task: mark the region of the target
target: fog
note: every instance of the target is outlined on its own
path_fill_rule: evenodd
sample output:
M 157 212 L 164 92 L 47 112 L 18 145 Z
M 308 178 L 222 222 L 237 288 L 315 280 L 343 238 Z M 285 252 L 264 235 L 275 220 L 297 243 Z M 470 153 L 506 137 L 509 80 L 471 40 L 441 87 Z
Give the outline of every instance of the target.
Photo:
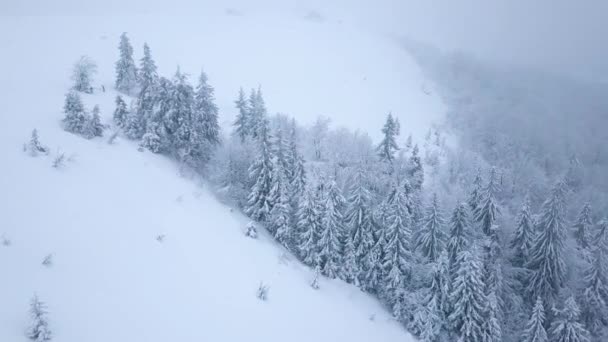
M 605 24 L 605 17 L 608 12 L 608 2 L 597 0 L 578 1 L 564 0 L 497 0 L 493 1 L 473 0 L 450 1 L 446 0 L 406 0 L 352 1 L 340 0 L 328 2 L 319 0 L 303 1 L 288 1 L 269 0 L 253 1 L 206 1 L 209 11 L 216 11 L 218 15 L 227 13 L 241 15 L 254 11 L 285 10 L 319 20 L 337 21 L 341 23 L 364 26 L 381 33 L 402 35 L 430 44 L 447 51 L 463 51 L 481 59 L 516 65 L 534 67 L 572 76 L 601 81 L 608 81 L 608 52 L 605 39 L 608 29 Z M 164 13 L 171 15 L 197 15 L 187 9 L 198 0 L 179 0 L 169 2 L 136 0 L 127 2 L 118 0 L 96 1 L 85 4 L 78 0 L 24 0 L 0 3 L 0 13 L 4 15 L 33 15 L 75 14 L 102 15 Z

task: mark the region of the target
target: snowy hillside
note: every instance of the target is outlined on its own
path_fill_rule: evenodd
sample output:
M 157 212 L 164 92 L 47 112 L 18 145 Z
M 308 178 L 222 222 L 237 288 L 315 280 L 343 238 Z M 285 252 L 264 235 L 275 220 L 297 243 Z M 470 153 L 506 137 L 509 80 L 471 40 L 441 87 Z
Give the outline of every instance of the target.
M 251 88 L 261 84 L 271 113 L 286 112 L 307 125 L 320 115 L 331 117 L 335 124 L 364 129 L 376 138 L 389 110 L 401 120 L 402 131 L 420 138 L 434 120 L 440 119 L 444 108 L 412 58 L 388 39 L 362 30 L 337 18 L 312 18 L 304 13 L 222 11 L 187 17 L 149 15 L 127 16 L 3 17 L 0 23 L 0 43 L 4 48 L 0 60 L 0 109 L 0 150 L 4 161 L 0 175 L 1 233 L 7 244 L 0 246 L 0 341 L 25 341 L 29 301 L 35 293 L 49 306 L 50 325 L 57 341 L 341 341 L 348 333 L 348 341 L 408 341 L 411 337 L 374 298 L 339 280 L 322 279 L 319 292 L 308 286 L 314 274 L 265 234 L 257 241 L 243 235 L 248 218 L 219 203 L 202 183 L 180 176 L 177 166 L 166 157 L 137 151 L 137 144 L 120 137 L 110 146 L 106 137 L 87 140 L 60 129 L 61 111 L 72 65 L 83 54 L 97 61 L 96 94 L 83 96 L 87 109 L 99 104 L 104 122 L 110 123 L 116 94 L 112 89 L 119 33 L 129 31 L 139 60 L 143 41 L 149 43 L 162 75 L 172 75 L 177 66 L 194 77 L 203 66 L 216 90 L 221 120 L 226 128 L 236 113 L 233 102 L 240 86 Z M 21 150 L 33 127 L 38 129 L 41 141 L 52 150 L 48 156 L 31 157 Z M 268 301 L 260 301 L 255 294 L 261 282 L 270 286 Z M 64 152 L 68 160 L 58 169 L 51 167 L 54 157 Z M 44 267 L 41 261 L 51 254 L 52 264 Z

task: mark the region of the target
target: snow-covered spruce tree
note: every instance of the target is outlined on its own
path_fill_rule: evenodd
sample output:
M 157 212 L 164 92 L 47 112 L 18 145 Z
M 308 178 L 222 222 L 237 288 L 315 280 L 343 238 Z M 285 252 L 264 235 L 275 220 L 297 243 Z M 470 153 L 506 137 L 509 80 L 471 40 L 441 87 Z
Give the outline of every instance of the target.
M 471 235 L 467 204 L 461 202 L 454 210 L 450 222 L 450 226 L 449 237 L 447 247 L 450 268 L 453 269 L 457 264 L 458 254 L 462 251 L 468 248 L 471 239 Z
M 419 191 L 422 187 L 424 180 L 424 173 L 421 159 L 419 155 L 419 149 L 417 144 L 412 148 L 412 153 L 408 161 L 409 166 L 408 167 L 408 171 L 409 181 L 414 191 Z
M 358 262 L 357 264 L 356 251 L 352 235 L 347 233 L 345 237 L 344 249 L 343 266 L 343 279 L 347 282 L 359 286 L 359 279 L 358 277 L 360 273 Z
M 382 129 L 383 137 L 381 142 L 377 148 L 377 152 L 381 160 L 388 163 L 392 163 L 395 158 L 395 154 L 399 149 L 399 148 L 396 142 L 396 139 L 400 132 L 399 125 L 397 121 L 393 119 L 392 113 L 389 112 L 385 123 Z
M 551 336 L 551 341 L 560 342 L 589 342 L 589 336 L 588 332 L 583 325 L 578 321 L 580 313 L 580 311 L 574 297 L 570 296 L 566 300 L 562 309 L 553 308 L 555 318 L 551 324 L 550 330 Z
M 317 242 L 320 230 L 321 220 L 321 211 L 322 209 L 315 196 L 310 189 L 309 189 L 304 192 L 300 201 L 297 216 L 297 246 L 298 254 L 302 259 L 304 263 L 310 266 L 314 266 L 318 265 L 318 257 Z
M 86 56 L 81 56 L 79 60 L 75 64 L 73 68 L 72 75 L 72 79 L 74 83 L 73 88 L 74 90 L 86 93 L 92 93 L 93 89 L 92 84 L 93 80 L 93 76 L 97 70 L 97 65 L 90 57 Z
M 502 342 L 502 330 L 501 326 L 499 310 L 500 310 L 498 301 L 496 293 L 492 291 L 486 297 L 486 308 L 482 328 L 482 342 Z
M 281 166 L 277 161 L 277 157 L 273 163 L 274 167 L 272 170 L 273 173 L 271 178 L 272 182 L 272 187 L 270 196 L 272 197 L 273 206 L 270 212 L 270 215 L 268 227 L 275 239 L 288 249 L 292 248 L 294 238 L 290 218 L 291 212 L 291 206 L 288 193 L 289 189 L 287 179 Z
M 270 141 L 271 141 L 267 119 L 264 119 L 264 124 L 261 125 L 257 141 L 258 145 L 257 155 L 249 170 L 249 177 L 252 181 L 253 185 L 250 191 L 246 212 L 252 219 L 262 222 L 267 220 L 274 204 L 271 195 L 272 187 L 273 183 L 272 178 L 274 165 L 273 164 L 272 147 Z
M 596 247 L 590 254 L 589 262 L 584 271 L 583 276 L 583 292 L 581 301 L 582 309 L 581 320 L 589 331 L 594 337 L 599 339 L 604 337 L 605 329 L 608 325 L 608 274 L 606 252 L 601 248 Z
M 564 245 L 566 237 L 565 230 L 565 221 L 563 215 L 563 211 L 565 191 L 563 183 L 558 183 L 552 190 L 547 200 L 543 203 L 537 226 L 537 233 L 530 248 L 527 266 L 530 272 L 527 282 L 527 292 L 530 298 L 542 297 L 544 303 L 550 304 L 564 284 L 566 276 L 566 265 L 564 261 Z
M 249 104 L 245 97 L 245 93 L 242 87 L 239 90 L 239 94 L 237 100 L 234 102 L 235 106 L 238 110 L 237 116 L 233 124 L 233 135 L 239 137 L 242 143 L 244 143 L 246 138 L 251 135 L 250 128 L 250 111 Z
M 159 77 L 157 71 L 157 67 L 152 57 L 150 48 L 147 43 L 144 43 L 143 50 L 143 56 L 140 61 L 140 65 L 139 82 L 140 92 L 144 92 L 145 89 L 148 89 L 149 95 L 153 95 L 155 93 L 152 91 L 158 82 Z
M 500 214 L 500 210 L 497 204 L 496 196 L 499 190 L 499 186 L 497 176 L 497 172 L 495 168 L 491 168 L 487 185 L 480 195 L 480 200 L 476 209 L 473 214 L 476 222 L 478 223 L 483 233 L 488 237 L 491 233 L 492 227 L 495 223 L 498 215 Z
M 383 296 L 387 301 L 390 307 L 394 307 L 398 302 L 398 295 L 400 290 L 402 290 L 411 275 L 413 257 L 412 254 L 412 222 L 411 217 L 407 209 L 407 202 L 408 200 L 403 187 L 398 185 L 393 191 L 392 197 L 392 201 L 390 201 L 388 214 L 386 219 L 385 236 L 386 243 L 384 246 L 383 257 L 383 267 L 385 271 Z
M 520 268 L 524 266 L 529 254 L 530 249 L 534 238 L 534 225 L 530 209 L 530 202 L 528 198 L 526 198 L 523 204 L 517 219 L 517 225 L 514 236 L 510 243 L 510 246 L 513 250 L 513 265 Z
M 446 240 L 446 234 L 444 230 L 444 226 L 445 222 L 439 205 L 437 195 L 434 193 L 430 204 L 423 219 L 423 225 L 417 237 L 417 249 L 427 260 L 432 262 L 436 261 L 440 254 L 444 248 Z
M 481 175 L 481 169 L 478 169 L 472 184 L 472 189 L 473 189 L 469 195 L 467 202 L 469 205 L 472 212 L 476 212 L 479 205 L 480 205 L 482 192 L 482 187 L 483 181 Z
M 262 128 L 266 123 L 267 112 L 261 89 L 260 87 L 256 90 L 252 88 L 249 100 L 249 126 L 248 130 L 256 140 L 261 133 Z
M 104 126 L 101 122 L 100 111 L 99 106 L 95 105 L 92 111 L 91 116 L 87 122 L 83 132 L 83 134 L 86 138 L 90 139 L 95 137 L 99 137 L 103 136 Z
M 530 318 L 527 323 L 524 331 L 522 337 L 522 342 L 549 342 L 548 338 L 547 333 L 544 326 L 545 324 L 545 313 L 543 304 L 542 299 L 538 297 L 532 311 Z
M 591 210 L 591 204 L 588 202 L 583 205 L 581 210 L 573 227 L 574 229 L 574 236 L 577 242 L 579 247 L 584 249 L 589 247 L 590 243 L 589 229 L 591 228 L 593 224 Z
M 295 226 L 297 221 L 297 209 L 300 197 L 301 197 L 305 189 L 306 183 L 306 174 L 305 170 L 304 159 L 298 148 L 297 141 L 296 122 L 292 119 L 290 134 L 287 150 L 286 161 L 287 168 L 286 173 L 289 184 L 289 198 L 292 209 L 291 218 L 292 226 Z
M 135 94 L 138 81 L 138 75 L 136 66 L 133 57 L 133 49 L 125 32 L 121 34 L 119 46 L 120 57 L 116 64 L 116 76 L 115 87 L 117 90 L 125 93 L 131 95 Z
M 124 128 L 126 124 L 127 118 L 129 114 L 127 107 L 127 105 L 123 99 L 120 95 L 118 95 L 115 100 L 116 108 L 113 114 L 113 118 L 114 122 L 118 127 L 123 128 Z
M 44 146 L 40 143 L 37 129 L 34 129 L 31 134 L 31 137 L 29 142 L 26 147 L 26 151 L 32 156 L 34 157 L 38 155 L 40 153 L 47 154 L 49 150 L 48 149 L 48 148 Z
M 358 277 L 362 281 L 362 276 L 361 272 L 365 270 L 365 258 L 371 250 L 374 244 L 371 202 L 371 195 L 365 184 L 365 176 L 363 168 L 359 167 L 354 180 L 350 188 L 346 204 L 345 223 L 354 247 L 354 256 L 357 267 Z
M 318 246 L 322 274 L 330 278 L 342 277 L 341 271 L 343 264 L 343 252 L 344 248 L 343 244 L 344 232 L 343 206 L 345 201 L 335 180 L 331 179 L 325 187 L 324 206 L 319 234 L 319 238 L 317 242 Z
M 74 91 L 70 91 L 66 96 L 65 100 L 64 109 L 65 116 L 63 120 L 63 126 L 66 131 L 77 134 L 82 134 L 86 127 L 88 120 L 88 115 L 85 111 L 82 101 L 79 94 Z
M 451 328 L 452 335 L 460 342 L 478 342 L 482 341 L 487 299 L 484 292 L 484 286 L 482 276 L 482 264 L 475 254 L 467 249 L 458 253 L 456 264 L 455 276 L 452 282 L 450 297 L 451 308 L 451 312 L 448 318 Z
M 444 250 L 431 265 L 431 281 L 428 292 L 424 301 L 427 307 L 435 312 L 433 313 L 440 318 L 441 326 L 441 330 L 447 331 L 448 327 L 446 323 L 450 311 L 449 306 L 450 285 L 451 281 L 447 251 Z
M 196 89 L 195 98 L 195 109 L 201 117 L 202 134 L 204 139 L 212 146 L 217 146 L 220 142 L 220 129 L 218 121 L 218 108 L 215 103 L 214 92 L 214 88 L 208 84 L 208 79 L 205 72 L 202 70 L 199 78 L 199 83 Z
M 43 342 L 50 341 L 52 337 L 51 330 L 49 329 L 47 316 L 48 314 L 47 309 L 45 304 L 39 300 L 37 296 L 34 296 L 31 301 L 30 308 L 30 314 L 32 319 L 32 323 L 30 328 L 28 329 L 27 336 L 31 341 L 39 342 Z
M 144 44 L 144 55 L 141 61 L 141 65 L 139 81 L 139 93 L 136 102 L 136 110 L 130 118 L 130 128 L 128 131 L 130 137 L 134 139 L 142 138 L 144 134 L 149 133 L 145 140 L 148 142 L 152 141 L 158 127 L 154 127 L 148 130 L 148 124 L 153 114 L 156 98 L 158 79 L 157 69 L 155 63 L 152 58 L 150 50 L 147 44 Z M 148 143 L 144 144 L 152 146 Z

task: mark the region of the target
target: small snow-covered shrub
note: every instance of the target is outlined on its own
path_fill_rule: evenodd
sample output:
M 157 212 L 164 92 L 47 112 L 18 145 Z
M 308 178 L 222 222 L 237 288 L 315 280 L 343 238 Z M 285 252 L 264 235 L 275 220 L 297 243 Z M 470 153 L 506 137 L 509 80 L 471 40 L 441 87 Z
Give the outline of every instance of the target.
M 246 227 L 246 230 L 245 235 L 248 237 L 255 239 L 257 239 L 258 236 L 257 229 L 254 223 L 253 222 L 249 222 Z
M 48 154 L 48 148 L 44 146 L 40 143 L 38 134 L 37 129 L 34 129 L 31 134 L 31 137 L 29 143 L 25 144 L 24 145 L 24 151 L 29 153 L 33 157 L 37 156 L 42 153 L 43 154 Z
M 163 243 L 165 239 L 166 235 L 165 234 L 161 234 L 157 236 L 156 239 L 159 243 Z
M 42 264 L 43 265 L 47 267 L 48 267 L 52 266 L 53 262 L 53 255 L 51 254 L 49 254 L 43 259 Z
M 313 279 L 310 285 L 312 288 L 316 290 L 320 288 L 318 279 L 320 271 L 318 266 L 314 268 L 316 269 L 315 270 Z
M 265 301 L 268 299 L 269 287 L 270 286 L 266 285 L 262 282 L 259 286 L 256 292 L 256 294 L 257 298 L 263 301 Z
M 62 152 L 61 152 L 57 154 L 53 160 L 52 165 L 52 167 L 57 169 L 62 168 L 65 164 L 66 158 L 64 153 Z
M 2 243 L 2 245 L 7 247 L 11 245 L 11 240 L 5 236 L 3 235 L 1 239 Z

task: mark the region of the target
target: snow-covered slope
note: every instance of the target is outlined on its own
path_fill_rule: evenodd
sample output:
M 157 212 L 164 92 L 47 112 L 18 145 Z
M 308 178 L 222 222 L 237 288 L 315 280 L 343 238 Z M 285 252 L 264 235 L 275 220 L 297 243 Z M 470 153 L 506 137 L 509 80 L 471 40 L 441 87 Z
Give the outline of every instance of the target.
M 180 176 L 177 167 L 165 157 L 137 151 L 135 143 L 119 139 L 111 146 L 106 138 L 89 141 L 61 130 L 59 122 L 71 66 L 80 55 L 87 54 L 99 64 L 96 85 L 105 85 L 106 92 L 84 97 L 88 109 L 99 103 L 105 122 L 110 122 L 115 93 L 111 89 L 118 34 L 127 30 L 137 50 L 147 40 L 162 74 L 171 76 L 177 65 L 195 77 L 203 66 L 215 87 L 222 120 L 230 122 L 234 113 L 232 102 L 239 86 L 254 87 L 261 83 L 271 112 L 287 112 L 306 124 L 319 115 L 328 115 L 338 124 L 364 129 L 376 136 L 389 109 L 402 119 L 402 131 L 423 135 L 431 121 L 440 117 L 444 106 L 427 90 L 430 85 L 410 57 L 384 37 L 375 36 L 333 19 L 315 23 L 292 13 L 214 13 L 194 16 L 129 16 L 3 17 L 0 23 L 0 76 L 0 151 L 3 161 L 0 173 L 0 233 L 12 244 L 0 247 L 0 341 L 25 341 L 29 301 L 35 292 L 49 305 L 51 327 L 57 341 L 341 341 L 407 341 L 410 337 L 373 298 L 342 282 L 323 279 L 319 292 L 309 286 L 312 274 L 265 235 L 256 241 L 242 235 L 247 219 L 217 202 L 204 186 Z M 33 128 L 38 128 L 41 141 L 52 149 L 49 156 L 30 157 L 21 150 Z M 270 286 L 269 301 L 260 301 L 254 295 L 261 281 Z M 51 168 L 53 157 L 62 151 L 70 158 L 62 169 Z M 40 264 L 47 254 L 54 255 L 51 268 Z M 165 234 L 162 244 L 155 237 Z

